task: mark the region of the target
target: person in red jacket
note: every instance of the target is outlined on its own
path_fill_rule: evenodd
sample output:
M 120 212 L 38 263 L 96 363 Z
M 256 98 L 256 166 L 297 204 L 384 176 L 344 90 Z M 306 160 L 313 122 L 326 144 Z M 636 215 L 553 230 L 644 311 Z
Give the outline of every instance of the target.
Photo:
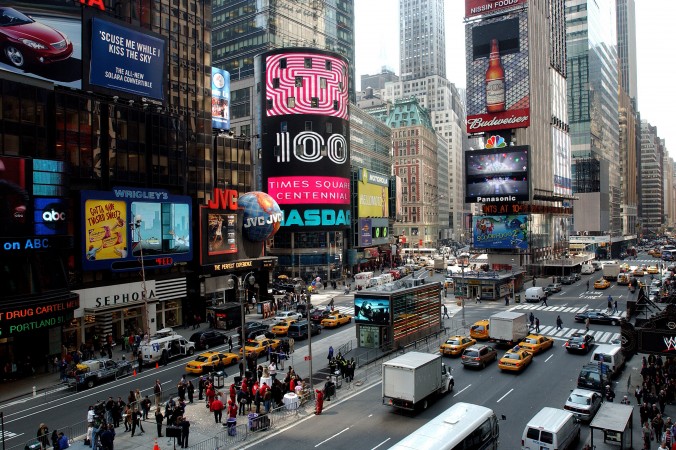
M 217 423 L 221 423 L 222 417 L 222 412 L 224 408 L 224 406 L 221 400 L 217 398 L 210 403 L 210 409 L 214 414 L 215 422 Z
M 315 390 L 316 394 L 316 407 L 315 414 L 319 416 L 322 412 L 324 399 L 324 394 L 322 390 Z
M 233 382 L 230 387 L 229 394 L 230 399 L 234 404 L 236 400 L 236 394 L 237 392 L 235 384 Z
M 231 419 L 236 419 L 238 411 L 238 408 L 236 402 L 228 400 L 228 417 Z
M 207 402 L 207 406 L 211 408 L 211 404 L 214 400 L 216 395 L 215 389 L 213 385 L 213 383 L 208 383 L 206 391 Z M 221 404 L 222 406 L 222 401 Z

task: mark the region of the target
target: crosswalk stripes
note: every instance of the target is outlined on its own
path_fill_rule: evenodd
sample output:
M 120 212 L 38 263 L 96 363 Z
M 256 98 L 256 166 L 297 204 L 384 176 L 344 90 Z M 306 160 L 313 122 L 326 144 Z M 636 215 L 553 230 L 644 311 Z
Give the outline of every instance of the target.
M 599 330 L 590 330 L 587 332 L 583 329 L 569 328 L 565 327 L 562 329 L 556 329 L 556 326 L 543 326 L 538 333 L 533 329 L 529 330 L 537 334 L 562 340 L 566 340 L 575 333 L 586 334 L 592 335 L 595 339 L 596 343 L 607 343 L 614 339 L 618 339 L 620 337 L 620 333 L 616 333 Z
M 543 311 L 560 312 L 564 312 L 577 313 L 585 311 L 589 308 L 586 305 L 581 307 L 572 307 L 550 306 L 545 306 L 530 304 L 523 304 L 521 305 L 517 305 L 511 308 L 510 307 L 510 311 L 519 310 Z

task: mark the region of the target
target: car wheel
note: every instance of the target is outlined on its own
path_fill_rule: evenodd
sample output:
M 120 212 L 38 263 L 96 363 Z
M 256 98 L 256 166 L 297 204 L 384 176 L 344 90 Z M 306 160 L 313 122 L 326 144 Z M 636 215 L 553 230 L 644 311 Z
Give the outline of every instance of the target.
M 428 407 L 428 400 L 424 400 L 422 406 L 423 410 L 426 410 Z
M 204 349 L 207 350 L 210 348 L 209 344 L 207 343 L 204 344 Z
M 481 362 L 480 366 L 479 366 L 482 371 L 485 367 L 485 363 L 483 362 Z
M 617 326 L 617 322 L 616 320 L 612 320 L 611 323 L 611 325 L 615 326 L 616 324 Z
M 9 44 L 5 47 L 4 51 L 5 55 L 9 61 L 12 65 L 18 68 L 24 68 L 27 66 L 27 62 L 24 56 L 22 51 L 14 45 Z
M 193 354 L 194 356 L 194 348 L 191 347 L 188 351 L 188 355 L 192 356 Z
M 89 389 L 93 388 L 95 384 L 94 380 L 93 378 L 89 378 L 86 382 L 86 387 Z
M 348 323 L 351 323 L 352 319 L 351 316 L 348 320 Z

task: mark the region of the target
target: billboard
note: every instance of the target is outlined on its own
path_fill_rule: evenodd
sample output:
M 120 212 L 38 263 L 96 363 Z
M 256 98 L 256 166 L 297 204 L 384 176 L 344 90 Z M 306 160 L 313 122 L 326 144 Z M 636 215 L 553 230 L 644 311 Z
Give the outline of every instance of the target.
M 358 193 L 358 218 L 376 218 L 389 217 L 389 203 L 388 194 L 389 176 L 370 171 L 364 167 L 358 170 L 358 181 L 357 185 Z
M 528 13 L 524 10 L 517 13 L 506 14 L 466 24 L 467 108 L 467 132 L 473 134 L 496 130 L 528 127 L 530 123 L 529 61 Z
M 256 84 L 262 88 L 257 92 L 258 114 L 257 120 L 265 132 L 260 132 L 261 164 L 261 180 L 265 190 L 278 204 L 283 215 L 282 227 L 290 231 L 345 230 L 351 227 L 351 179 L 349 152 L 349 133 L 347 61 L 340 55 L 320 50 L 304 49 L 277 49 L 258 55 L 255 64 Z
M 8 71 L 77 89 L 82 88 L 82 7 L 73 2 L 35 1 L 22 1 L 0 0 L 0 41 L 2 48 L 0 59 L 0 70 Z
M 83 191 L 81 196 L 83 243 L 82 260 L 84 270 L 110 269 L 116 271 L 139 270 L 142 252 L 145 268 L 172 266 L 176 262 L 186 262 L 192 260 L 191 197 L 173 195 L 163 190 L 132 188 L 115 188 L 111 191 Z
M 355 310 L 354 317 L 355 323 L 383 325 L 390 325 L 391 310 L 390 299 L 387 297 L 377 298 L 379 297 L 372 297 L 368 298 L 359 296 L 359 294 L 355 294 L 354 305 Z
M 524 250 L 528 249 L 528 215 L 522 215 L 490 216 L 486 215 L 475 215 L 473 218 L 473 247 L 484 249 L 515 249 Z
M 479 15 L 490 15 L 502 12 L 508 8 L 511 8 L 522 5 L 526 5 L 528 0 L 465 0 L 465 18 L 468 18 Z
M 358 247 L 365 247 L 373 245 L 389 244 L 389 218 L 361 218 L 358 223 L 359 228 L 358 233 Z
M 154 99 L 158 101 L 164 101 L 165 50 L 166 46 L 165 40 L 157 35 L 152 34 L 148 30 L 138 31 L 128 26 L 97 18 L 92 18 L 91 45 L 91 53 L 89 73 L 89 83 L 92 85 Z
M 553 162 L 554 184 L 554 193 L 559 195 L 568 196 L 573 196 L 572 185 L 571 147 L 570 136 L 558 128 L 552 126 L 552 136 L 554 155 Z
M 513 146 L 497 149 L 492 149 L 469 151 L 465 153 L 466 203 L 493 203 L 523 201 L 529 201 L 529 146 Z
M 224 70 L 212 66 L 212 81 L 211 85 L 212 93 L 212 128 L 218 129 L 229 130 L 230 126 L 229 104 L 230 102 L 230 73 Z

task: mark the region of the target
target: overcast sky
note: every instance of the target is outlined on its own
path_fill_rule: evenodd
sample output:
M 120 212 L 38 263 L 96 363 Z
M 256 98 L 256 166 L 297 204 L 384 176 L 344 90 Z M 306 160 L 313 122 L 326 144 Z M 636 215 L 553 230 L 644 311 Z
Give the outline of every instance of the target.
M 638 94 L 641 117 L 658 127 L 658 135 L 665 140 L 671 155 L 676 155 L 676 127 L 672 118 L 676 116 L 671 110 L 676 97 L 670 80 L 676 69 L 671 31 L 676 17 L 676 0 L 636 0 L 638 72 Z M 398 0 L 355 0 L 356 40 L 356 87 L 361 90 L 360 75 L 379 73 L 382 66 L 387 66 L 399 74 Z M 460 87 L 465 87 L 464 10 L 464 0 L 445 0 L 446 32 L 447 78 Z

